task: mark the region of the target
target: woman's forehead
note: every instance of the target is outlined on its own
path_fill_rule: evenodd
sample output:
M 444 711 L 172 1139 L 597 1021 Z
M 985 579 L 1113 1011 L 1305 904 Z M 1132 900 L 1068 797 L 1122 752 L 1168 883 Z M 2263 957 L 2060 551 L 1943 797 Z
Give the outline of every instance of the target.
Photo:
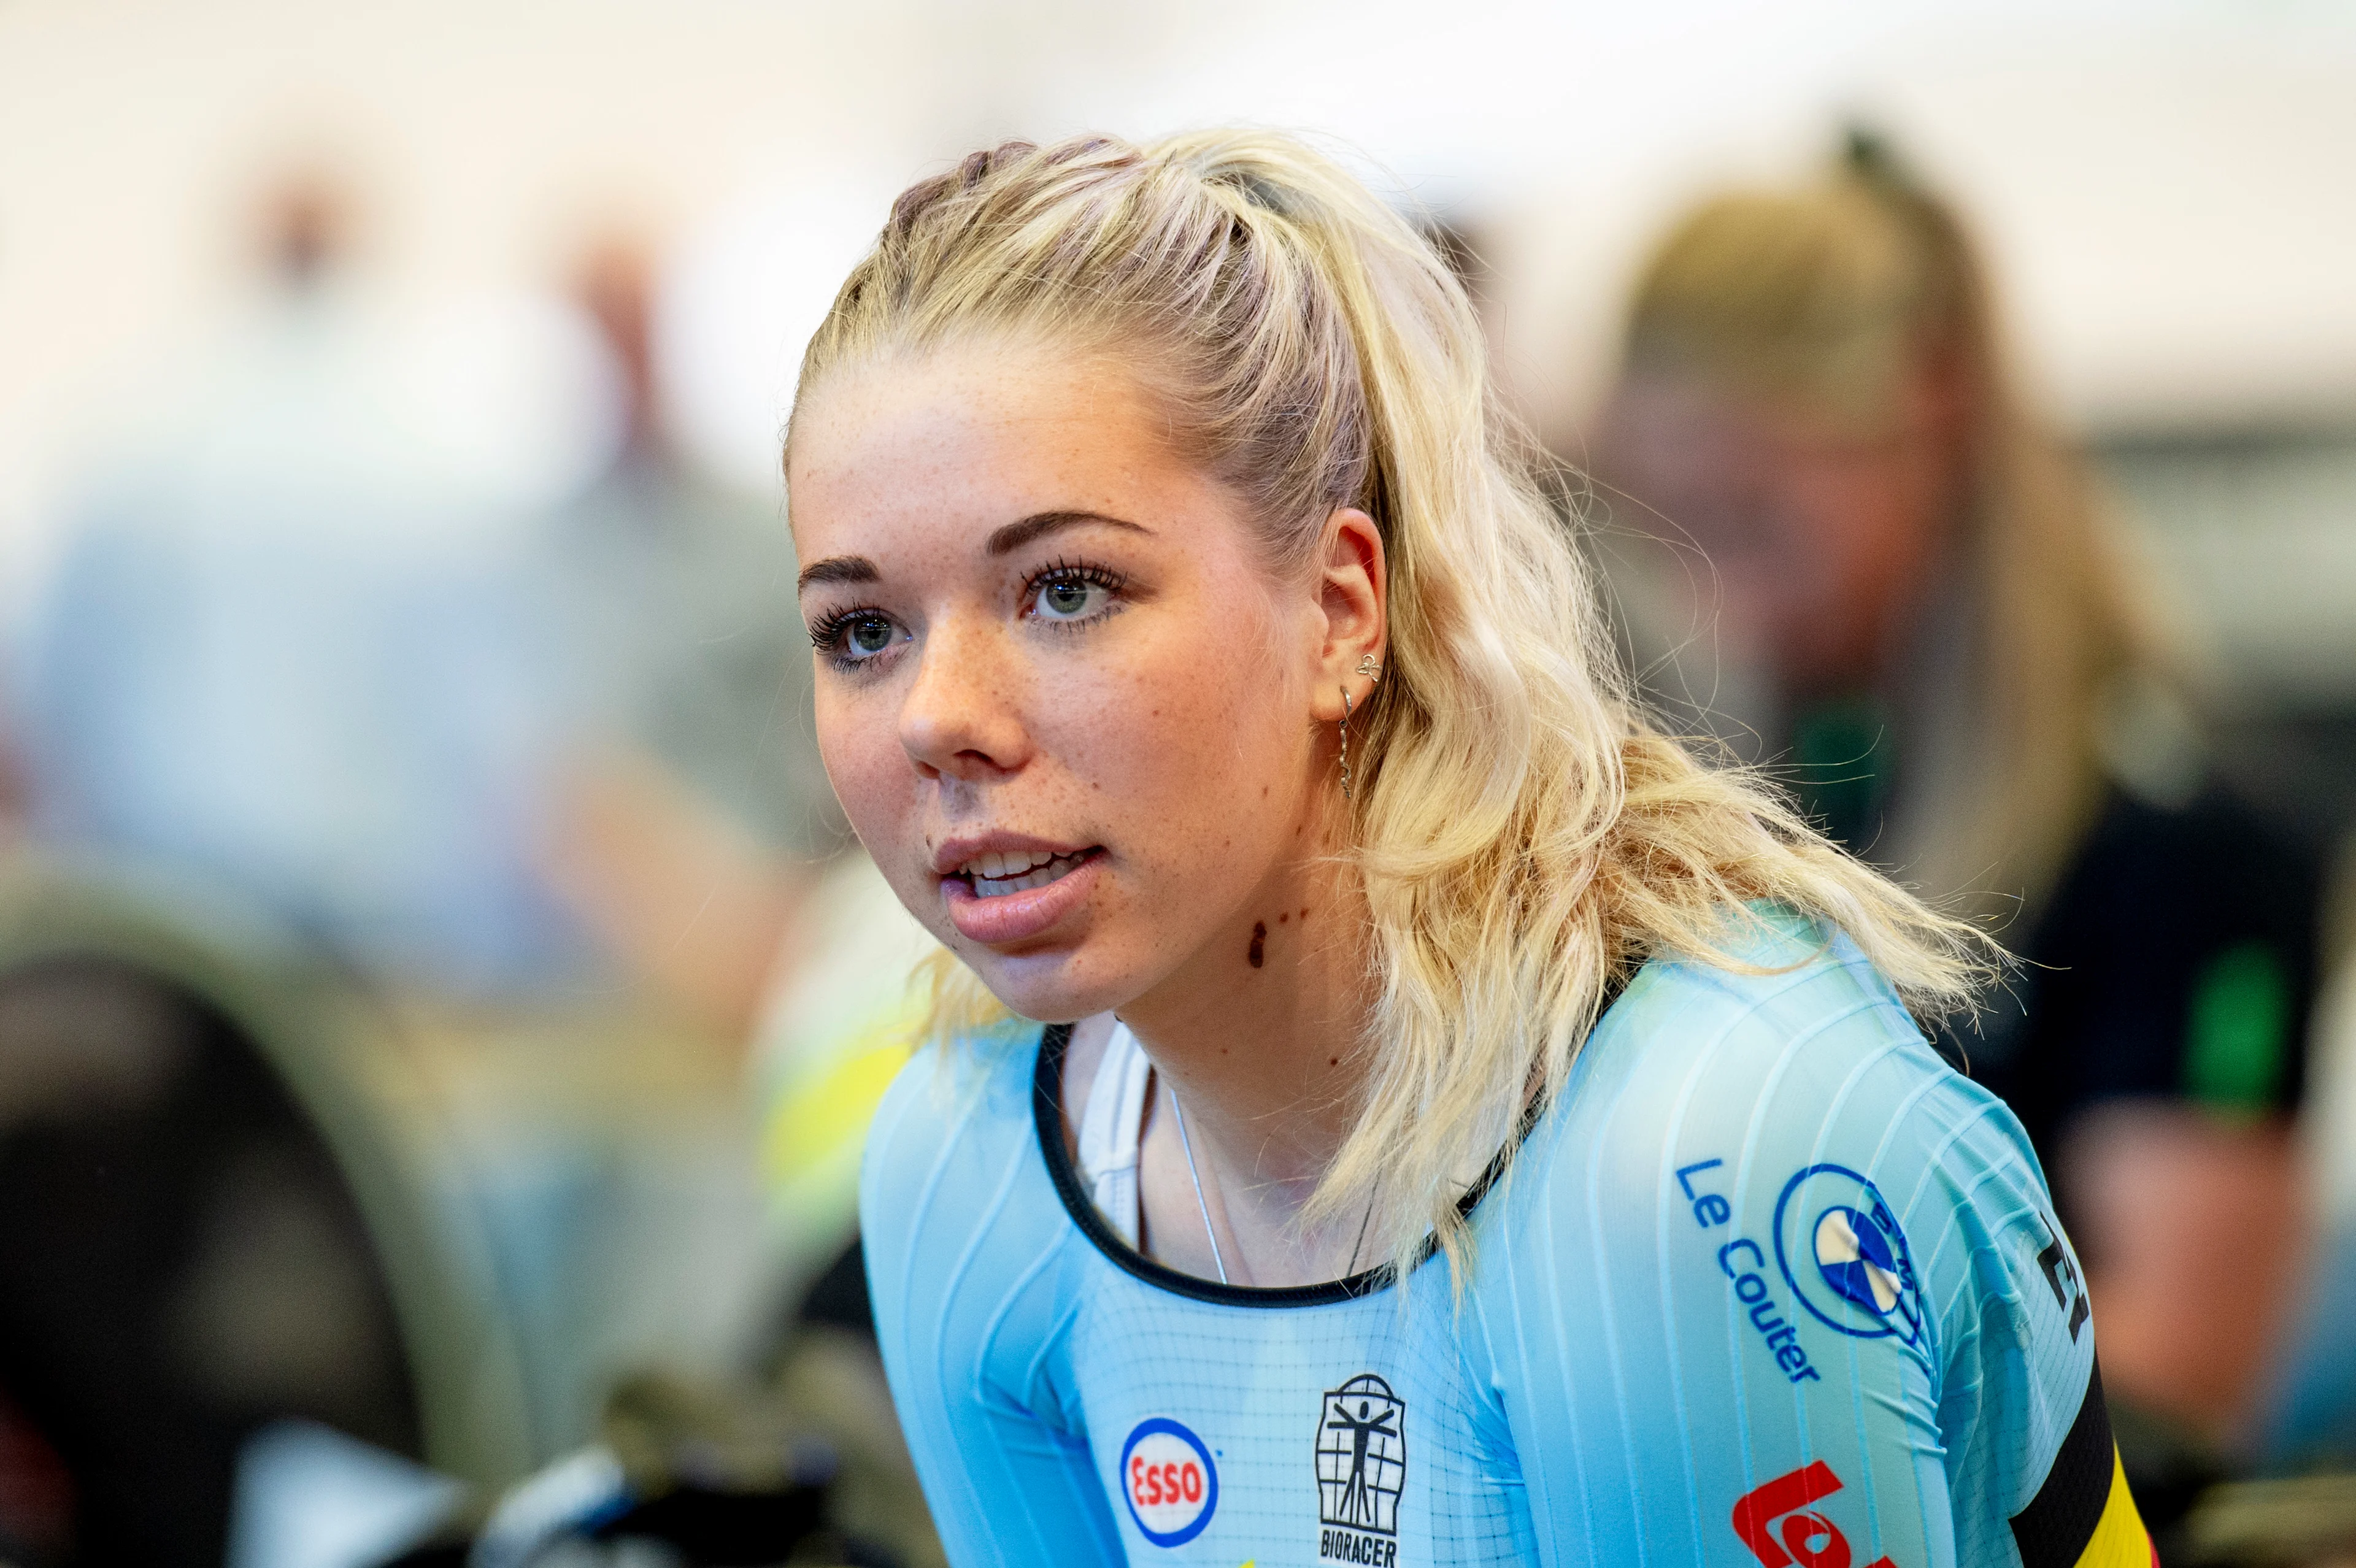
M 1193 538 L 1195 523 L 1239 510 L 1222 487 L 1173 448 L 1163 421 L 1134 379 L 1105 362 L 1037 353 L 1005 357 L 948 352 L 897 357 L 851 369 L 809 390 L 797 412 L 788 470 L 790 513 L 798 548 L 805 560 L 870 546 L 920 547 L 979 558 L 1007 553 L 992 545 L 1044 517 L 1090 516 L 1132 524 L 1131 533 Z
M 838 487 L 901 489 L 990 480 L 1031 482 L 1087 472 L 1102 483 L 1111 473 L 1149 473 L 1176 461 L 1136 380 L 1108 361 L 1010 347 L 995 353 L 977 346 L 890 357 L 841 368 L 807 392 L 795 415 L 787 473 L 798 491 Z

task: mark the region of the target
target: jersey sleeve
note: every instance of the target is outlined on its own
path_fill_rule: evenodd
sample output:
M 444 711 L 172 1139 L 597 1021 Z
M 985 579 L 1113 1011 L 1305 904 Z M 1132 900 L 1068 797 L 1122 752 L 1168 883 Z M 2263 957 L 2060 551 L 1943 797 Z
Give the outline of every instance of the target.
M 1117 1563 L 1121 1547 L 1066 1371 L 1060 1363 L 1056 1269 L 1064 1221 L 1029 1131 L 1028 1087 L 1021 1070 L 976 1068 L 973 1083 L 943 1083 L 945 1056 L 938 1048 L 920 1052 L 888 1092 L 871 1132 L 861 1189 L 862 1226 L 880 1349 L 900 1421 L 948 1562 L 958 1565 Z
M 1549 1145 L 1536 1155 L 1504 1236 L 1503 1289 L 1483 1292 L 1482 1328 L 1546 1562 L 1565 1564 L 1629 1552 L 1643 1561 L 1798 1568 L 2149 1568 L 2150 1548 L 2118 1472 L 2094 1369 L 2093 1332 L 2077 1270 L 2018 1125 L 1997 1101 L 1944 1067 L 1863 958 L 1837 941 L 1827 954 L 1781 975 L 1742 976 L 1667 965 L 1641 976 L 1590 1043 Z

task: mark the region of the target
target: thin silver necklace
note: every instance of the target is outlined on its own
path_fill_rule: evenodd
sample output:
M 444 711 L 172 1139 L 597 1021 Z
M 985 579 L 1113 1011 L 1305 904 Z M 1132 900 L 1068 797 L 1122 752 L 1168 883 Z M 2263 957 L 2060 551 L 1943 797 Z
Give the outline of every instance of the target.
M 1174 1115 L 1198 1206 L 1221 1285 L 1229 1285 L 1229 1278 L 1210 1218 L 1200 1176 L 1192 1150 L 1182 1104 L 1173 1086 L 1170 1092 Z
M 1221 1284 L 1226 1286 L 1230 1282 L 1208 1211 L 1202 1182 L 1194 1155 L 1179 1095 L 1173 1087 L 1169 1090 L 1174 1115 L 1198 1207 Z M 1370 1218 L 1375 1194 L 1370 1192 L 1368 1203 L 1344 1273 L 1345 1276 L 1353 1276 Z

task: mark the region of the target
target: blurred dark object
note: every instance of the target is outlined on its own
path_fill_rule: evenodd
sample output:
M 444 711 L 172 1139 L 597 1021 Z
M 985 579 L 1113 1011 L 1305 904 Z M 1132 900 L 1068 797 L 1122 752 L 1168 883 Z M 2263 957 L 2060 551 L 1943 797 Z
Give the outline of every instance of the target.
M 519 1417 L 498 1327 L 456 1285 L 450 1237 L 430 1215 L 360 1084 L 348 995 L 332 980 L 247 949 L 192 939 L 167 905 L 94 877 L 20 860 L 0 878 L 0 1532 L 24 1568 L 114 1563 L 213 1568 L 229 1537 L 241 1458 L 254 1434 L 290 1416 L 316 1422 L 383 1450 L 487 1483 L 512 1476 Z
M 439 1538 L 398 1559 L 390 1568 L 433 1568 L 466 1561 L 479 1568 L 586 1568 L 657 1561 L 681 1568 L 747 1568 L 758 1564 L 822 1564 L 846 1568 L 944 1568 L 945 1563 L 890 1399 L 873 1339 L 861 1249 L 854 1243 L 808 1295 L 764 1379 L 731 1385 L 692 1381 L 663 1373 L 625 1379 L 606 1402 L 601 1443 L 559 1460 L 508 1491 L 469 1538 Z
M 423 1434 L 411 1371 L 367 1228 L 330 1151 L 243 1029 L 187 987 L 124 962 L 96 956 L 35 961 L 0 976 L 0 1387 L 56 1456 L 73 1502 L 59 1563 L 208 1566 L 222 1560 L 240 1448 L 258 1427 L 281 1415 L 309 1416 L 394 1453 L 422 1457 Z
M 637 1505 L 594 1533 L 601 1541 L 654 1541 L 669 1547 L 680 1562 L 694 1568 L 751 1568 L 793 1561 L 853 1561 L 832 1552 L 813 1559 L 806 1543 L 819 1531 L 823 1512 L 823 1493 L 810 1487 L 740 1493 L 683 1485 L 654 1499 Z M 781 1557 L 779 1546 L 790 1544 L 790 1552 Z
M 2306 1096 L 2308 1042 L 2318 989 L 2319 870 L 2235 796 L 2213 790 L 2179 807 L 2154 804 L 2116 791 L 2029 931 L 2007 933 L 2025 962 L 1992 1008 L 1971 1056 L 1972 1073 L 2006 1099 L 2049 1160 L 2060 1156 L 2073 1121 L 2094 1106 L 2116 1099 L 2156 1098 L 2184 1102 L 2233 1120 L 2294 1114 Z M 2055 1193 L 2065 1221 L 2076 1220 L 2066 1187 Z M 2082 1237 L 2090 1264 L 2099 1262 L 2099 1247 Z
M 2186 1525 L 2200 1498 L 2232 1477 L 2236 1467 L 2199 1435 L 2135 1404 L 2125 1404 L 2111 1410 L 2112 1432 L 2122 1467 L 2162 1568 L 2177 1568 L 2194 1560 Z
M 863 1256 L 863 1243 L 856 1240 L 819 1278 L 807 1293 L 798 1316 L 801 1325 L 835 1328 L 854 1336 L 863 1336 L 872 1343 L 874 1337 L 873 1317 Z
M 2237 1483 L 2217 1487 L 2204 1496 L 2189 1519 L 2187 1532 L 2188 1563 L 2246 1568 L 2344 1568 L 2356 1559 L 2356 1474 L 2340 1473 Z

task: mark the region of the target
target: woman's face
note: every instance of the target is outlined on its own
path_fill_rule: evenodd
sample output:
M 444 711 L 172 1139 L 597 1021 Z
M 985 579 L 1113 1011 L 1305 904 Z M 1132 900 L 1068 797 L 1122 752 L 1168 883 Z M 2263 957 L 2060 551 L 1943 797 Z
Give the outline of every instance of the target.
M 1922 596 L 1930 571 L 1957 509 L 1961 457 L 1930 388 L 1904 387 L 1881 428 L 1862 434 L 1791 406 L 1738 396 L 1702 381 L 1656 375 L 1631 378 L 1615 400 L 1604 444 L 1616 483 L 1698 544 L 1717 571 L 1698 585 L 1721 595 L 1725 628 L 1740 644 L 1772 661 L 1784 685 L 1798 691 L 1837 690 L 1872 679 Z
M 804 613 L 816 643 L 818 731 L 828 773 L 861 839 L 908 908 L 1023 1015 L 1062 1021 L 1123 1006 L 1178 976 L 1206 977 L 1242 962 L 1261 908 L 1318 840 L 1332 750 L 1317 689 L 1338 654 L 1333 573 L 1309 567 L 1294 584 L 1271 573 L 1240 501 L 1171 451 L 1158 411 L 1117 364 L 1000 344 L 848 366 L 812 389 L 798 411 L 787 468 Z M 1380 548 L 1368 523 L 1359 541 L 1344 521 L 1342 554 L 1365 553 L 1379 626 Z

